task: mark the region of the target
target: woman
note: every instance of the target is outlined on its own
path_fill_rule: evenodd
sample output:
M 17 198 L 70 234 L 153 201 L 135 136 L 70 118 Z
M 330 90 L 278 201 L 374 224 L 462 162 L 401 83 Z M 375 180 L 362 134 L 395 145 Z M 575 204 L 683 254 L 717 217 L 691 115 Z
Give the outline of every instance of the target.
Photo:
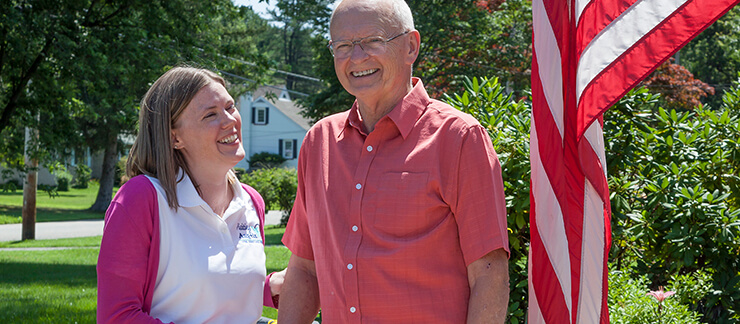
M 255 323 L 260 317 L 263 305 L 274 307 L 273 298 L 282 283 L 282 271 L 266 278 L 264 246 L 264 201 L 254 189 L 240 183 L 231 169 L 246 156 L 242 145 L 241 118 L 233 100 L 226 90 L 224 80 L 211 71 L 187 67 L 176 67 L 165 73 L 152 85 L 141 102 L 139 132 L 128 157 L 126 173 L 130 180 L 118 191 L 106 213 L 104 233 L 97 266 L 98 278 L 98 322 L 173 323 Z

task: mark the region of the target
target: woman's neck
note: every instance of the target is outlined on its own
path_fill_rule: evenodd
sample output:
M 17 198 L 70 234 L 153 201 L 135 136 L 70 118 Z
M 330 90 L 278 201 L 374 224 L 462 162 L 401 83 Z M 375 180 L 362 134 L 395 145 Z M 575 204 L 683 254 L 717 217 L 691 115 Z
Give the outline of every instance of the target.
M 234 195 L 228 180 L 228 173 L 224 174 L 221 176 L 216 176 L 195 172 L 191 169 L 191 177 L 194 184 L 197 184 L 197 190 L 202 199 L 210 206 L 214 213 L 222 217 L 229 205 Z

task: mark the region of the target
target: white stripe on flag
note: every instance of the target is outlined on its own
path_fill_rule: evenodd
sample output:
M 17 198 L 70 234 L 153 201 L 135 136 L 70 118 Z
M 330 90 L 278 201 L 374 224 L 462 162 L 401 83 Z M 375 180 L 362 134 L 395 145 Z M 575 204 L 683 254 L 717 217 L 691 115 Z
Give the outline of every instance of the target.
M 605 230 L 604 217 L 598 217 L 604 214 L 604 204 L 600 196 L 589 181 L 585 178 L 584 207 L 584 213 L 581 256 L 581 272 L 577 324 L 585 324 L 592 323 L 593 319 L 600 318 L 602 301 L 604 291 L 602 285 L 593 283 L 603 281 L 604 261 Z M 605 168 L 605 155 L 603 135 L 603 131 L 599 122 L 594 122 L 588 129 L 584 135 L 584 140 L 587 140 Z M 606 169 L 602 170 L 606 175 Z
M 635 44 L 644 36 L 657 26 L 678 8 L 690 0 L 642 0 L 636 2 L 600 32 L 585 48 L 579 60 L 576 84 L 576 96 L 579 103 L 582 92 L 599 73 Z
M 580 22 L 579 21 L 581 14 L 585 8 L 592 0 L 576 0 L 576 8 L 575 6 L 576 12 L 576 22 Z
M 561 58 L 558 45 L 552 27 L 549 22 L 545 8 L 542 0 L 532 0 L 534 44 L 533 44 L 539 68 L 539 73 L 544 94 L 554 120 L 559 130 L 561 142 L 562 142 L 564 131 L 564 106 L 562 78 L 562 68 Z
M 544 318 L 540 309 L 538 301 L 536 297 L 535 291 L 531 282 L 528 286 L 529 303 L 528 304 L 528 323 L 545 323 Z M 528 255 L 528 278 L 532 279 L 532 253 L 531 246 Z
M 568 246 L 568 240 L 565 230 L 565 226 L 561 208 L 544 168 L 539 151 L 537 130 L 533 119 L 531 127 L 530 147 L 531 173 L 531 185 L 533 192 L 537 198 L 535 206 L 535 216 L 537 220 L 537 229 L 561 287 L 569 313 L 572 314 L 571 278 L 571 267 Z

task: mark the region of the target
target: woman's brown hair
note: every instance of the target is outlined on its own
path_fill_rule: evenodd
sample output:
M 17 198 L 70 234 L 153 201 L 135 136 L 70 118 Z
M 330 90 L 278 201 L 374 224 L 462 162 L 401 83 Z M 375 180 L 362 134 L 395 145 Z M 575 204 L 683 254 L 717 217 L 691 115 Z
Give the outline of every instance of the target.
M 164 189 L 169 207 L 176 209 L 179 205 L 176 193 L 176 184 L 182 179 L 176 179 L 180 168 L 190 176 L 190 171 L 182 153 L 174 148 L 172 142 L 172 127 L 200 89 L 212 82 L 217 82 L 226 87 L 224 79 L 213 72 L 205 69 L 182 66 L 170 69 L 157 79 L 144 96 L 140 103 L 139 128 L 138 134 L 129 154 L 126 167 L 126 173 L 129 178 L 142 174 L 157 178 Z M 233 175 L 229 171 L 229 179 L 231 183 Z M 193 183 L 197 190 L 198 186 L 192 177 Z

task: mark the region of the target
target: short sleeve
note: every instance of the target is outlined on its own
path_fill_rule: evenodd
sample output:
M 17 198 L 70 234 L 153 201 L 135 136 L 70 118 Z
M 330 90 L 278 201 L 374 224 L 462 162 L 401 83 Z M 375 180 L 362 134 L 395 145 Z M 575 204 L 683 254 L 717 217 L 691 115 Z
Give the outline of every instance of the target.
M 314 258 L 307 218 L 306 193 L 306 181 L 305 181 L 307 157 L 308 153 L 311 149 L 309 140 L 310 136 L 307 135 L 299 154 L 297 173 L 297 189 L 296 196 L 289 220 L 282 241 L 285 246 L 294 254 L 305 259 L 313 260 Z
M 479 125 L 475 125 L 468 128 L 463 137 L 463 141 L 459 153 L 457 173 L 457 184 L 452 188 L 456 190 L 456 198 L 452 210 L 456 220 L 460 237 L 460 243 L 466 265 L 470 264 L 494 250 L 502 248 L 509 252 L 507 229 L 505 197 L 500 163 L 494 150 L 489 136 L 483 127 Z

